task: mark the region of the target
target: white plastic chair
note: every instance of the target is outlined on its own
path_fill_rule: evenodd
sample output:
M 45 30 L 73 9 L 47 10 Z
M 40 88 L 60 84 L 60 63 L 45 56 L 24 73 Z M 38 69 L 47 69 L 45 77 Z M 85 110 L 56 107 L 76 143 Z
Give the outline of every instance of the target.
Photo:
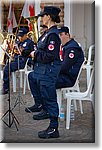
M 13 92 L 16 92 L 16 71 L 14 72 L 12 72 L 12 76 L 13 88 Z
M 0 79 L 3 79 L 3 70 L 0 70 Z
M 29 58 L 28 58 L 25 65 L 24 69 L 21 69 L 19 70 L 20 74 L 20 88 L 24 87 L 23 86 L 23 76 L 22 78 L 24 71 L 25 73 L 27 69 L 27 65 Z M 18 70 L 14 72 L 12 72 L 13 86 L 13 92 L 16 92 L 16 74 L 18 71 Z
M 28 74 L 33 70 L 30 71 L 26 70 L 24 74 L 24 85 L 23 90 L 23 94 L 25 94 L 26 90 L 26 82 L 28 86 L 28 88 L 30 91 L 28 79 Z
M 83 67 L 83 69 L 86 69 L 87 81 L 87 87 L 89 82 L 91 70 L 93 67 L 93 61 L 95 60 L 92 60 L 93 51 L 95 50 L 95 45 L 91 45 L 89 48 L 88 54 L 88 58 L 87 62 Z
M 69 129 L 70 125 L 70 113 L 72 100 L 76 100 L 76 99 L 80 101 L 91 101 L 93 105 L 94 101 L 94 92 L 93 94 L 94 90 L 94 68 L 91 73 L 90 79 L 87 90 L 84 92 L 74 92 L 66 93 L 65 95 L 67 100 L 67 104 L 66 119 L 66 129 Z
M 59 115 L 61 111 L 62 100 L 65 99 L 65 93 L 67 93 L 71 91 L 75 91 L 80 92 L 79 81 L 80 74 L 81 74 L 84 63 L 84 61 L 82 65 L 80 68 L 76 81 L 73 87 L 69 87 L 65 88 L 57 89 L 57 100 L 59 107 Z M 81 114 L 83 114 L 82 102 L 80 101 L 79 100 Z M 74 101 L 74 107 L 77 112 L 77 108 L 76 101 Z

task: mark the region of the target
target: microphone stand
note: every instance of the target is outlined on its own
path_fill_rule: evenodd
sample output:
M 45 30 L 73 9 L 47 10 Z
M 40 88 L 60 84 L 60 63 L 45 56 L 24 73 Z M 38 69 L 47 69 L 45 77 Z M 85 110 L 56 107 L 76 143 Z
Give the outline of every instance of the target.
M 8 95 L 8 100 L 9 104 L 8 102 L 9 108 L 8 109 L 4 114 L 1 119 L 5 124 L 7 126 L 8 126 L 10 129 L 13 124 L 14 123 L 17 130 L 18 131 L 17 123 L 18 125 L 19 123 L 17 119 L 13 113 L 11 107 L 11 101 L 10 88 L 10 60 L 12 59 L 10 55 L 0 46 L 4 52 L 5 52 L 8 57 L 8 65 L 9 79 L 9 89 L 8 93 L 9 97 Z M 8 123 L 3 119 L 8 115 Z

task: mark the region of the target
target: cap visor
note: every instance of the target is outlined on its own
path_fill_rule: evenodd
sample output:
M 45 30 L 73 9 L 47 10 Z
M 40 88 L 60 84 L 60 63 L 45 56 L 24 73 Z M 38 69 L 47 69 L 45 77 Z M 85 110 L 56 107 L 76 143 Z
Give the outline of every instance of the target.
M 58 29 L 59 33 L 64 32 L 60 29 Z
M 20 33 L 16 36 L 21 36 L 21 37 L 25 35 Z
M 37 15 L 40 17 L 43 17 L 46 13 L 47 12 L 39 12 L 41 13 Z

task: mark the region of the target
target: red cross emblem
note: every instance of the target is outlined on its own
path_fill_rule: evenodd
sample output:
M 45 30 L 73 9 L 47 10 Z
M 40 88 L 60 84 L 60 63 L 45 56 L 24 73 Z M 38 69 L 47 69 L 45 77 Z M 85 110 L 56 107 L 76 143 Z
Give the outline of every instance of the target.
M 69 58 L 74 58 L 74 53 L 70 53 L 69 56 Z
M 54 45 L 52 44 L 51 43 L 48 47 L 48 48 L 50 51 L 54 50 Z

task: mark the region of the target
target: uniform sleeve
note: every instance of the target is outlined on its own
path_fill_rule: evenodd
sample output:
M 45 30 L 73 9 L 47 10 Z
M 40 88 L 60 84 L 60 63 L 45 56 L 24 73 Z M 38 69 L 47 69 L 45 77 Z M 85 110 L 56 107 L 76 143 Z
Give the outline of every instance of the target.
M 44 63 L 48 63 L 54 61 L 58 51 L 59 51 L 60 45 L 60 41 L 57 35 L 55 34 L 51 34 L 48 36 L 47 45 L 46 43 L 46 48 L 43 50 L 38 49 L 35 53 L 35 59 L 39 62 Z
M 22 56 L 27 57 L 29 56 L 32 51 L 34 51 L 34 50 L 36 46 L 32 40 L 28 45 L 22 52 Z
M 62 64 L 60 73 L 65 74 L 67 74 L 68 73 L 70 68 L 72 67 L 78 58 L 80 54 L 80 51 L 77 49 L 72 49 L 72 48 L 68 50 L 65 50 L 64 57 Z

